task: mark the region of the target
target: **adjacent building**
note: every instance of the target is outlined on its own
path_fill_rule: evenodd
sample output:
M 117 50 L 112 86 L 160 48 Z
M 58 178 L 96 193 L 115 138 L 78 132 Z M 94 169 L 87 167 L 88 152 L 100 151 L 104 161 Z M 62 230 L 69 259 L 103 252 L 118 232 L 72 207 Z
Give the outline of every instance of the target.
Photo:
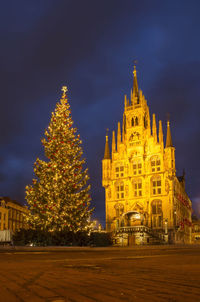
M 134 78 L 130 101 L 125 94 L 124 104 L 123 121 L 121 126 L 119 121 L 116 138 L 114 130 L 112 136 L 112 149 L 110 154 L 108 135 L 106 137 L 104 158 L 102 161 L 102 183 L 105 190 L 106 224 L 106 230 L 112 232 L 117 243 L 123 245 L 143 244 L 157 242 L 186 243 L 191 243 L 191 220 L 192 204 L 185 190 L 185 173 L 180 177 L 176 176 L 175 153 L 175 148 L 172 142 L 172 139 L 169 120 L 167 123 L 167 130 L 166 141 L 164 144 L 162 125 L 162 121 L 159 121 L 157 130 L 156 117 L 154 113 L 151 121 L 148 104 L 142 92 L 138 89 L 138 85 L 136 71 L 134 67 Z
M 198 219 L 195 215 L 191 218 L 193 218 L 192 221 L 192 243 L 196 244 L 200 244 L 200 219 Z
M 24 218 L 26 214 L 27 216 L 28 211 L 27 207 L 26 207 L 22 205 L 18 202 L 14 200 L 12 200 L 8 197 L 0 197 L 0 230 L 6 230 L 15 231 L 20 229 L 26 227 Z

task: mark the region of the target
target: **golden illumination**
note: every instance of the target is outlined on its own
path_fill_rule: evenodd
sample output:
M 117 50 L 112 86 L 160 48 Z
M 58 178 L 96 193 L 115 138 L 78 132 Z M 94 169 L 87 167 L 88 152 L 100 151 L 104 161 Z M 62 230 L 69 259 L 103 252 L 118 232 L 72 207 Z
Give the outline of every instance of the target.
M 171 131 L 169 121 L 167 124 L 167 132 L 166 143 L 164 147 L 162 124 L 159 120 L 159 128 L 157 133 L 156 117 L 153 113 L 152 127 L 147 102 L 142 92 L 138 87 L 136 72 L 136 68 L 134 66 L 134 75 L 133 88 L 131 91 L 130 101 L 125 94 L 122 128 L 118 122 L 117 140 L 115 140 L 115 133 L 113 130 L 112 141 L 112 151 L 110 156 L 108 137 L 106 134 L 106 141 L 104 157 L 102 164 L 102 183 L 105 189 L 106 221 L 106 227 L 107 231 L 112 231 L 117 236 L 120 234 L 128 234 L 126 244 L 137 243 L 151 243 L 153 236 L 161 241 L 170 242 L 180 242 L 191 243 L 191 202 L 185 191 L 185 176 L 177 177 L 175 165 L 175 149 L 172 143 Z M 137 226 L 140 226 L 140 234 L 144 235 L 142 241 L 136 234 Z

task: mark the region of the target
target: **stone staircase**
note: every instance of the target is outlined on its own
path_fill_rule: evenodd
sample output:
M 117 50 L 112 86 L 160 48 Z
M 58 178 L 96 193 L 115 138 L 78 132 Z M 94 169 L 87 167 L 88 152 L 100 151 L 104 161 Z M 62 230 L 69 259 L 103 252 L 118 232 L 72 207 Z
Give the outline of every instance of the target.
M 154 230 L 146 226 L 140 225 L 138 226 L 133 226 L 119 227 L 116 232 L 114 236 L 114 237 L 118 237 L 122 236 L 126 237 L 125 235 L 127 235 L 127 238 L 128 238 L 133 235 L 134 235 L 141 238 L 141 243 L 136 242 L 138 243 L 135 244 L 164 244 L 168 243 L 166 235 L 162 232 L 160 231 Z M 128 241 L 127 240 L 127 245 L 130 245 Z

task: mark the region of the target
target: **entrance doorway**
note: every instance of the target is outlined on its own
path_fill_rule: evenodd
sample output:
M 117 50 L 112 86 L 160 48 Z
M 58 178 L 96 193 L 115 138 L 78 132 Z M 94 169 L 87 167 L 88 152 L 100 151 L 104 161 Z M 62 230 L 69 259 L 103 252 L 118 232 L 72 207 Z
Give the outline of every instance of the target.
M 128 237 L 128 246 L 132 246 L 135 245 L 135 235 L 130 234 Z

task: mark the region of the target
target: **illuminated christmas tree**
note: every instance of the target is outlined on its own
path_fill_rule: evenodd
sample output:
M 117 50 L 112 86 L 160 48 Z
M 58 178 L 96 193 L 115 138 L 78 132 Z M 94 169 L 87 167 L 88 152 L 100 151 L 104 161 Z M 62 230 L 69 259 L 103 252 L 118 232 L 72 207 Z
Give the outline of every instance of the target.
M 45 136 L 42 140 L 47 161 L 36 159 L 34 171 L 36 177 L 31 185 L 26 186 L 26 199 L 29 205 L 30 213 L 27 219 L 30 227 L 39 229 L 52 231 L 64 229 L 75 232 L 86 229 L 89 225 L 89 219 L 92 211 L 90 208 L 90 187 L 87 183 L 89 179 L 88 172 L 83 166 L 85 161 L 82 157 L 82 150 L 80 136 L 77 132 L 77 129 L 72 127 L 73 123 L 70 108 L 66 94 L 67 88 L 63 87 L 63 94 L 61 100 L 56 104 L 56 108 L 52 115 L 50 123 L 47 130 L 45 130 Z

